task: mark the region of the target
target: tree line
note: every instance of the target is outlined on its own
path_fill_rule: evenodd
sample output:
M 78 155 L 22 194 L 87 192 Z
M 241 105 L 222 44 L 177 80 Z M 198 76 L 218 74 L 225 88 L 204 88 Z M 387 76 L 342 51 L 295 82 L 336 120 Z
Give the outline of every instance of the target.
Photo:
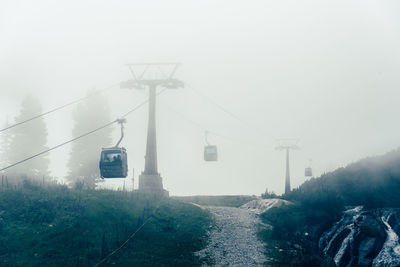
M 100 177 L 98 168 L 99 156 L 102 147 L 106 147 L 111 145 L 113 127 L 108 127 L 85 138 L 79 139 L 70 144 L 70 152 L 67 164 L 68 172 L 65 177 L 71 185 L 79 184 L 87 188 L 95 188 L 96 182 Z M 0 169 L 49 148 L 48 139 L 48 134 L 49 130 L 42 116 L 36 119 L 0 133 Z M 86 93 L 92 96 L 84 101 L 79 103 L 75 106 L 72 112 L 73 125 L 72 130 L 72 138 L 87 132 L 107 122 L 111 121 L 111 108 L 105 95 L 99 93 L 93 94 L 93 90 Z M 23 180 L 27 177 L 35 179 L 42 179 L 50 176 L 50 159 L 48 153 L 13 167 L 0 174 L 6 176 L 11 183 Z M 27 95 L 21 103 L 19 113 L 12 121 L 6 121 L 3 128 L 13 124 L 21 122 L 34 116 L 43 113 L 43 109 L 40 100 L 36 97 L 32 95 Z
M 311 179 L 285 196 L 286 199 L 298 201 L 314 208 L 322 208 L 333 211 L 339 210 L 345 205 L 362 205 L 368 208 L 387 207 L 400 207 L 400 148 L 380 156 L 369 157 L 329 173 L 324 174 L 320 177 Z

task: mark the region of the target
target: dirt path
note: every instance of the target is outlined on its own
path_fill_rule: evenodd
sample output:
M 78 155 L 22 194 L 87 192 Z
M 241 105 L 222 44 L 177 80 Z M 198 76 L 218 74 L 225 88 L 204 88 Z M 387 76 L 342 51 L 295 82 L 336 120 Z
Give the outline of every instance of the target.
M 203 258 L 209 258 L 211 261 L 213 266 L 261 266 L 266 262 L 266 258 L 264 254 L 264 245 L 257 237 L 257 226 L 260 222 L 255 212 L 246 209 L 227 207 L 205 207 L 215 216 L 216 225 L 210 234 L 210 240 L 207 247 L 196 254 Z

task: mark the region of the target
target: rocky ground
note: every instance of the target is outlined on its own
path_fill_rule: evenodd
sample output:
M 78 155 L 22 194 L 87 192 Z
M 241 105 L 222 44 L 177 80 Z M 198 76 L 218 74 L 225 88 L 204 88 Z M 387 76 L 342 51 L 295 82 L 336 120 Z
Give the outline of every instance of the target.
M 400 266 L 400 247 L 398 234 L 400 231 L 400 209 L 386 209 L 364 210 L 361 206 L 353 208 L 350 208 L 345 211 L 341 220 L 334 224 L 333 227 L 323 234 L 319 241 L 319 245 L 325 254 L 334 259 L 336 266 L 360 266 L 389 267 Z
M 264 254 L 265 250 L 264 245 L 257 237 L 257 227 L 264 227 L 258 218 L 258 214 L 263 211 L 272 207 L 281 205 L 282 200 L 261 200 L 254 200 L 246 204 L 239 208 L 231 207 L 205 207 L 214 215 L 215 221 L 215 225 L 210 233 L 208 247 L 196 253 L 203 259 L 206 260 L 204 265 L 223 266 L 259 266 L 266 265 L 268 261 Z

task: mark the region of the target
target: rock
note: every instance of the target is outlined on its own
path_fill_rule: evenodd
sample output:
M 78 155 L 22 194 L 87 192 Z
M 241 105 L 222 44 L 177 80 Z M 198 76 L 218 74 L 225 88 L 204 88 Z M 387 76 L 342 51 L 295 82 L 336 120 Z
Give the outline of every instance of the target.
M 400 209 L 394 209 L 386 208 L 364 211 L 361 207 L 357 207 L 346 210 L 343 214 L 343 217 L 319 238 L 319 245 L 324 253 L 332 258 L 337 266 L 393 266 L 400 266 L 400 249 L 399 238 L 394 229 L 400 229 L 398 217 L 400 213 Z
M 327 251 L 326 250 L 326 254 L 334 258 L 337 254 L 342 245 L 342 244 L 345 239 L 351 232 L 352 231 L 348 228 L 345 228 L 339 232 L 330 242 L 330 245 Z
M 371 266 L 373 259 L 373 257 L 371 257 L 371 252 L 373 252 L 375 245 L 376 241 L 377 243 L 377 238 L 369 237 L 367 237 L 361 241 L 359 245 L 358 252 L 358 265 L 361 266 Z
M 241 206 L 240 208 L 245 209 L 247 209 L 257 214 L 260 214 L 274 207 L 279 207 L 283 205 L 288 205 L 292 204 L 292 202 L 285 200 L 276 198 L 266 199 L 259 198 L 254 200 L 253 200 Z

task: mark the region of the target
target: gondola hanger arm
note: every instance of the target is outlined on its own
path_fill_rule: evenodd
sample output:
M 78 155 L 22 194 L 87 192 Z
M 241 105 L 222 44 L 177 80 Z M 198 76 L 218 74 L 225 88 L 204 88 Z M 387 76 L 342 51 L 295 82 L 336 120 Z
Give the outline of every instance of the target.
M 120 124 L 121 128 L 121 136 L 119 140 L 115 146 L 116 147 L 118 147 L 122 140 L 123 140 L 124 136 L 124 125 L 122 124 L 126 123 L 126 119 L 124 118 L 120 118 L 122 119 L 117 119 L 116 122 Z

